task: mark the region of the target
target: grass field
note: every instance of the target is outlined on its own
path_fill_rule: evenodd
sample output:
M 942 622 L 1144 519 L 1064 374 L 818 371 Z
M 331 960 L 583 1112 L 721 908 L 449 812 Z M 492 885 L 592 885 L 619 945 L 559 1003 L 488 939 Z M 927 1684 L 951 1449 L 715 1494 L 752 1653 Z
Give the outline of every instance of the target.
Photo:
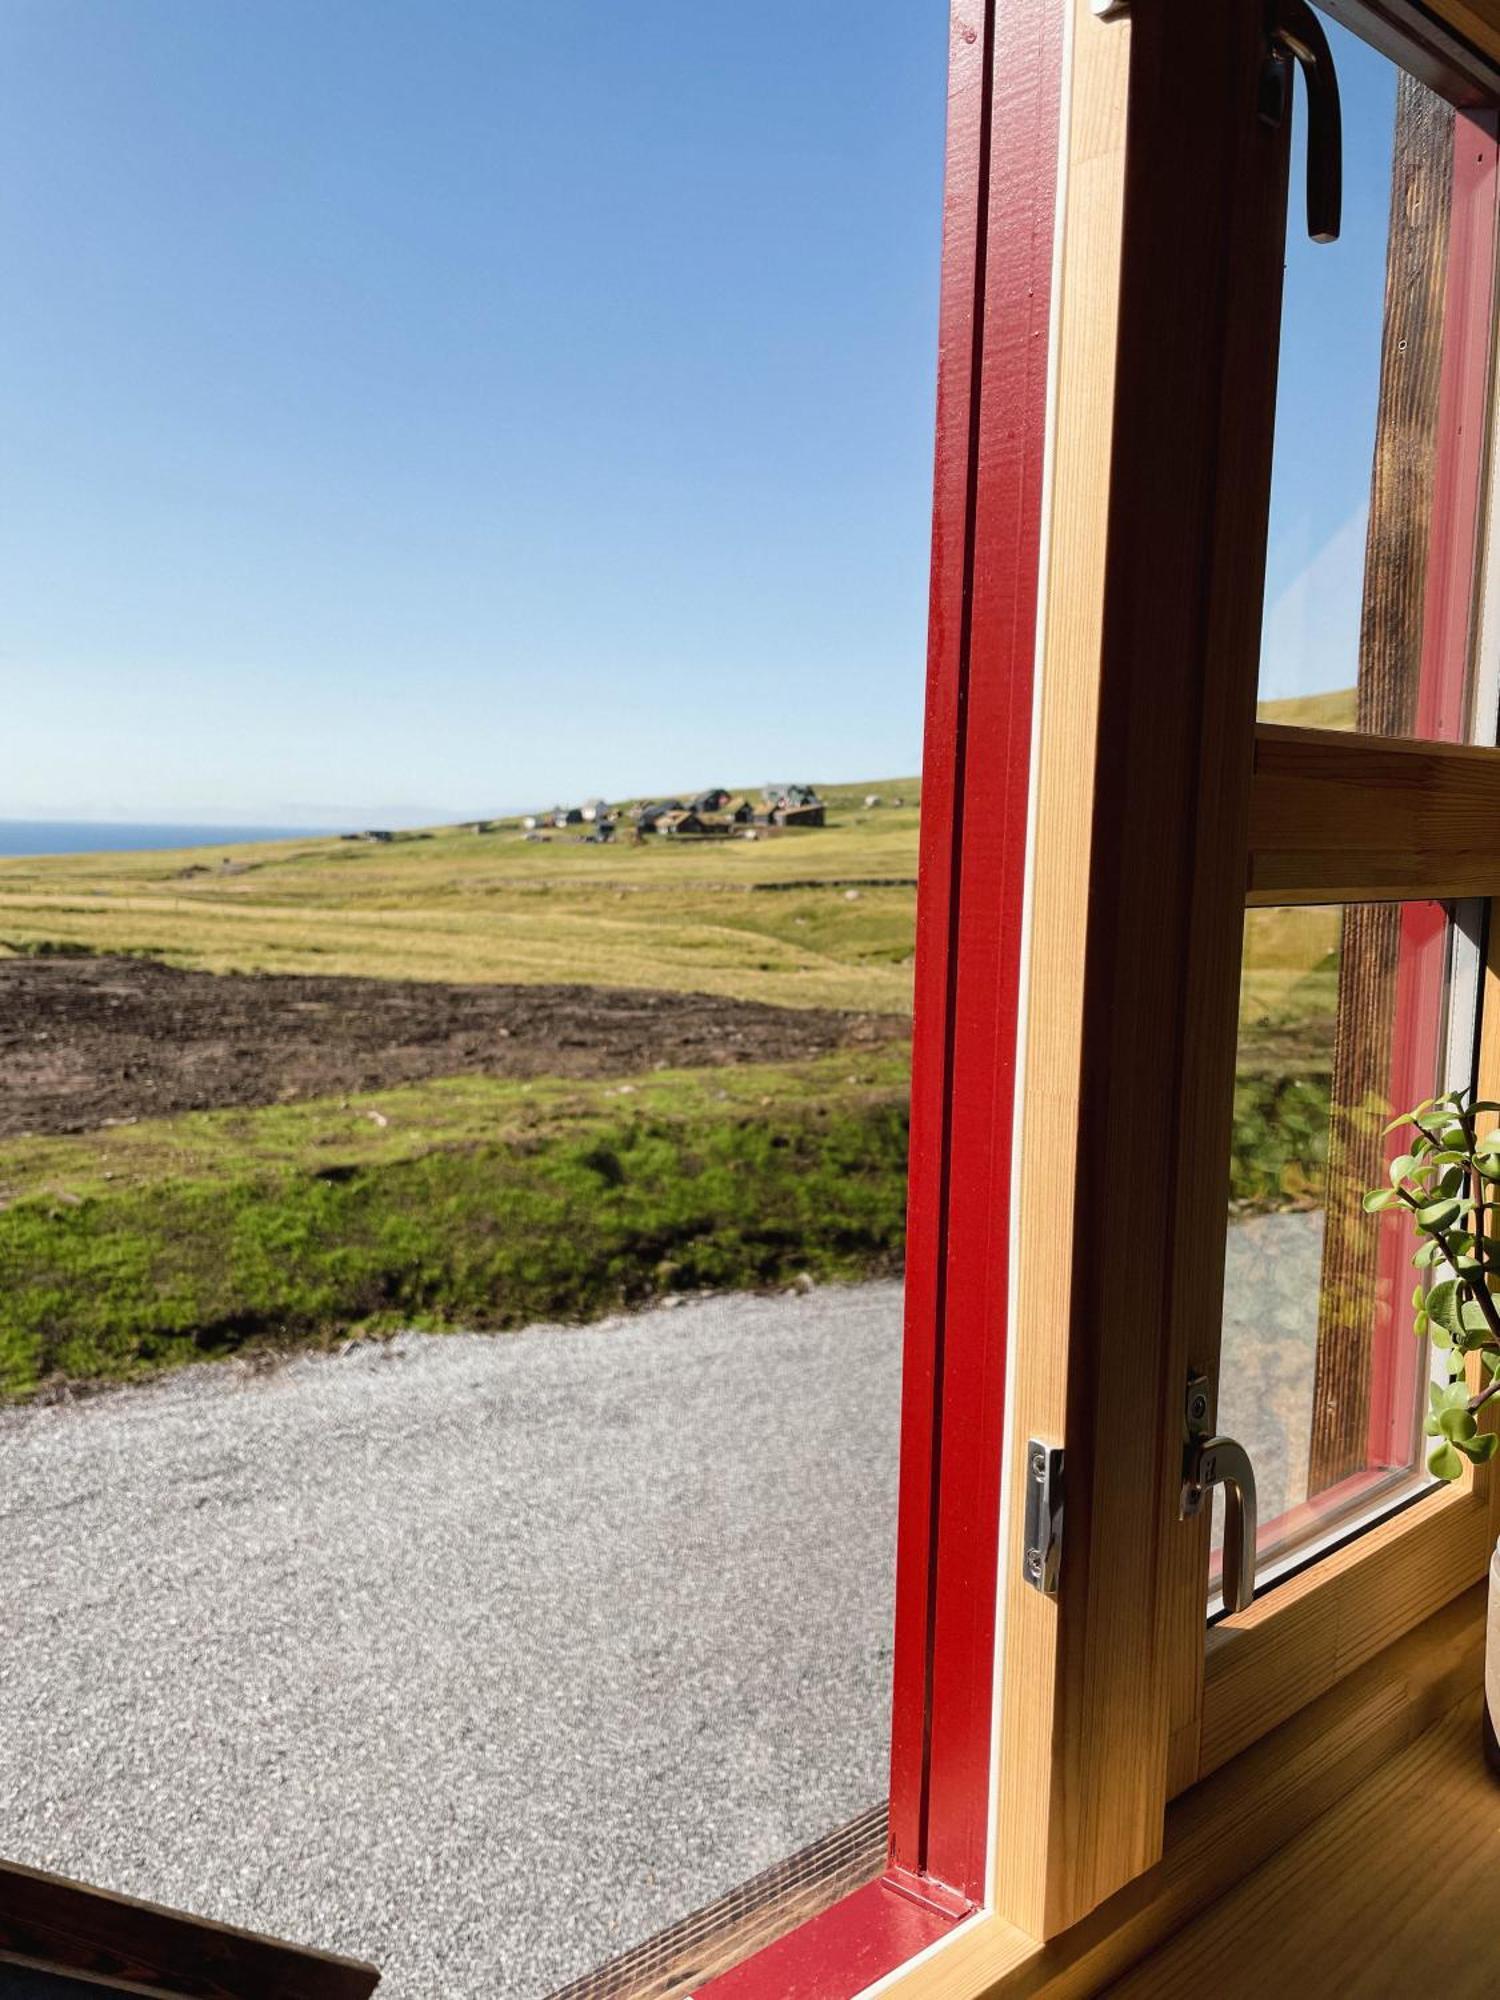
M 1230 1201 L 1244 1211 L 1321 1202 L 1327 1160 L 1340 943 L 1340 911 L 1335 907 L 1255 909 L 1247 914 L 1240 1000 L 1240 1027 Z
M 832 824 L 824 829 L 786 829 L 757 840 L 584 844 L 559 831 L 544 844 L 524 841 L 515 822 L 485 836 L 449 829 L 378 845 L 331 838 L 169 853 L 0 859 L 0 952 L 66 948 L 147 953 L 195 969 L 650 987 L 752 997 L 779 1005 L 844 1007 L 897 1014 L 910 1011 L 919 783 L 909 778 L 826 790 Z M 860 801 L 871 790 L 906 802 L 865 811 Z
M 888 1273 L 899 1267 L 904 1221 L 907 1067 L 902 1050 L 786 1067 L 663 1073 L 607 1085 L 522 1084 L 467 1078 L 273 1110 L 205 1113 L 70 1139 L 15 1142 L 0 1151 L 0 1397 L 25 1397 L 50 1382 L 124 1379 L 251 1345 L 338 1339 L 354 1329 L 417 1326 L 501 1329 L 547 1318 L 585 1319 L 662 1294 Z
M 897 1270 L 904 1226 L 907 1049 L 900 1043 L 796 1063 L 640 1074 L 598 1083 L 458 1077 L 347 1098 L 194 1113 L 63 1138 L 22 1138 L 0 1147 L 0 1397 L 25 1397 L 48 1385 L 128 1378 L 209 1355 L 403 1325 L 504 1328 L 540 1318 L 583 1319 L 665 1293 Z M 830 789 L 831 826 L 754 841 L 583 846 L 561 833 L 532 845 L 513 828 L 482 836 L 446 829 L 381 845 L 322 840 L 178 853 L 0 860 L 0 953 L 143 953 L 192 969 L 656 988 L 902 1015 L 910 1010 L 918 812 L 914 779 Z M 1254 912 L 1249 920 L 1231 1197 L 1244 1209 L 1318 1200 L 1326 1141 L 1338 939 L 1336 911 Z M 863 810 L 869 790 L 906 803 Z
M 0 1146 L 0 1394 L 23 1397 L 50 1383 L 124 1378 L 241 1346 L 338 1339 L 357 1327 L 421 1324 L 501 1328 L 544 1317 L 585 1318 L 666 1292 L 889 1271 L 899 1264 L 904 1218 L 907 1060 L 902 1044 L 793 1064 L 630 1075 L 599 1084 L 464 1077 L 336 1100 L 196 1113 L 69 1137 L 20 1139 Z M 0 860 L 0 954 L 138 953 L 197 970 L 656 988 L 895 1015 L 909 1013 L 919 786 L 907 779 L 827 790 L 831 825 L 748 840 L 586 846 L 561 830 L 529 843 L 513 823 L 485 836 L 450 828 L 380 844 L 323 839 L 186 852 Z M 906 803 L 864 810 L 870 790 Z

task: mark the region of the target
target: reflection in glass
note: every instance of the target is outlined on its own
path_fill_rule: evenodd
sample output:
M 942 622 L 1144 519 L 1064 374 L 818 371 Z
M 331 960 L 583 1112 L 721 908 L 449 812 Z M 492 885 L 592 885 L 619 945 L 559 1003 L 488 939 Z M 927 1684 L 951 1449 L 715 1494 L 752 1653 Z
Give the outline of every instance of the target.
M 1437 466 L 1439 404 L 1446 347 L 1464 336 L 1458 324 L 1446 325 L 1446 276 L 1453 208 L 1454 115 L 1450 107 L 1333 21 L 1327 22 L 1344 104 L 1345 192 L 1343 231 L 1334 244 L 1311 244 L 1294 200 L 1289 221 L 1259 690 L 1261 720 L 1396 736 L 1458 737 L 1464 730 L 1463 667 L 1427 644 L 1429 525 Z M 1305 173 L 1302 121 L 1294 137 L 1293 188 Z
M 1263 1557 L 1316 1535 L 1351 1507 L 1364 1507 L 1419 1466 L 1418 1431 L 1428 1358 L 1410 1331 L 1411 1243 L 1404 1217 L 1364 1215 L 1361 1194 L 1382 1180 L 1396 1142 L 1382 1132 L 1392 1114 L 1450 1085 L 1448 1047 L 1451 977 L 1455 932 L 1442 905 L 1415 904 L 1257 909 L 1246 914 L 1217 1424 L 1247 1447 L 1257 1472 Z

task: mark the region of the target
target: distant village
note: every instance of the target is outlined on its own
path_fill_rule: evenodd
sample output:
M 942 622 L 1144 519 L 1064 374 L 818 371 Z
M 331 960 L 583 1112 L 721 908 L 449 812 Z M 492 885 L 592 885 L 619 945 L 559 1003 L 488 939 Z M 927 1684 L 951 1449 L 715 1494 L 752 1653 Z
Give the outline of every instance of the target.
M 826 805 L 812 787 L 796 784 L 764 787 L 758 802 L 716 787 L 687 800 L 670 798 L 613 807 L 601 798 L 523 816 L 520 823 L 525 838 L 543 841 L 551 830 L 576 830 L 574 837 L 601 845 L 623 835 L 641 843 L 653 837 L 686 839 L 757 838 L 763 830 L 786 827 L 822 827 L 826 822 Z
M 716 787 L 687 800 L 672 798 L 611 804 L 600 798 L 523 815 L 519 820 L 485 819 L 462 822 L 462 831 L 482 835 L 500 834 L 518 825 L 525 840 L 546 842 L 559 830 L 584 843 L 603 845 L 624 837 L 642 845 L 655 836 L 687 840 L 737 837 L 753 841 L 779 829 L 824 827 L 827 805 L 813 787 L 796 784 L 764 786 L 757 801 Z M 345 842 L 383 843 L 432 839 L 432 832 L 367 829 L 339 835 Z M 862 800 L 866 809 L 904 804 L 900 796 L 886 800 L 872 793 Z

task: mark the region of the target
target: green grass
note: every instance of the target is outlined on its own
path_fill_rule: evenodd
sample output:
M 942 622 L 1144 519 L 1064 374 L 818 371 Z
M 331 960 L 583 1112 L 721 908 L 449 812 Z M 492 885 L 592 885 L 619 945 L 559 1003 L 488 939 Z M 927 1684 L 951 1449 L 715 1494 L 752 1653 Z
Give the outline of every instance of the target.
M 449 828 L 376 846 L 327 838 L 177 852 L 0 859 L 0 951 L 60 950 L 143 953 L 193 969 L 366 975 L 440 980 L 638 986 L 752 997 L 780 1005 L 845 1007 L 899 1014 L 910 1011 L 919 787 L 914 778 L 826 789 L 832 823 L 824 829 L 787 829 L 757 840 L 583 846 L 559 831 L 544 845 L 524 841 L 515 823 L 483 837 Z M 906 803 L 864 811 L 861 801 L 870 790 Z
M 1257 712 L 1260 720 L 1312 728 L 1351 729 L 1355 728 L 1357 693 L 1354 687 L 1317 694 L 1282 698 L 1259 703 Z
M 1327 1167 L 1339 956 L 1339 911 L 1329 906 L 1251 910 L 1246 919 L 1231 1165 L 1231 1201 L 1247 1211 L 1319 1204 L 1322 1200 Z
M 776 1285 L 803 1271 L 823 1280 L 898 1270 L 904 1234 L 906 1123 L 905 1055 L 888 1050 L 785 1067 L 666 1073 L 608 1085 L 520 1084 L 474 1078 L 408 1087 L 339 1102 L 206 1114 L 71 1139 L 22 1141 L 0 1149 L 0 1395 L 22 1399 L 56 1381 L 121 1381 L 249 1346 L 328 1341 L 360 1326 L 503 1329 L 546 1318 L 584 1319 L 667 1292 Z
M 0 1146 L 0 1397 L 26 1397 L 54 1381 L 121 1380 L 243 1347 L 331 1341 L 357 1326 L 510 1327 L 545 1318 L 582 1319 L 672 1291 L 778 1284 L 798 1272 L 847 1278 L 900 1269 L 904 1216 L 907 1050 L 890 1046 L 792 1066 L 656 1073 L 607 1084 L 455 1078 L 339 1100 L 210 1113 Z M 309 840 L 218 851 L 190 853 L 0 861 L 0 951 L 136 952 L 194 968 L 656 987 L 900 1013 L 909 1010 L 918 788 L 900 780 L 831 791 L 834 825 L 757 842 L 598 848 L 444 831 L 379 847 Z M 1247 926 L 1230 1197 L 1242 1211 L 1318 1202 L 1326 1166 L 1338 946 L 1336 910 L 1252 911 Z M 1334 721 L 1340 697 L 1313 713 L 1303 705 L 1280 719 Z M 864 812 L 869 789 L 909 803 Z

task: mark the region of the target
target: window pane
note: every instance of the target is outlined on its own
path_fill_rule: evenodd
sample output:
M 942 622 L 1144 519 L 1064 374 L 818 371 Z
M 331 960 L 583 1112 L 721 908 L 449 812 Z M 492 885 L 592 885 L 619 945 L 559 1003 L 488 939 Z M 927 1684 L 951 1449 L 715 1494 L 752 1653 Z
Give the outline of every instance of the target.
M 1442 439 L 1456 435 L 1453 360 L 1470 334 L 1447 283 L 1450 261 L 1464 256 L 1454 188 L 1454 111 L 1419 83 L 1329 20 L 1344 109 L 1344 208 L 1342 234 L 1333 244 L 1314 244 L 1306 234 L 1302 204 L 1306 124 L 1297 101 L 1259 695 L 1262 720 L 1397 736 L 1457 739 L 1467 734 L 1466 631 L 1452 622 L 1434 551 L 1435 510 L 1451 515 L 1462 505 Z
M 928 1650 L 894 1640 L 907 1148 L 948 35 L 936 9 L 235 4 L 78 4 L 3 12 L 0 616 L 7 672 L 0 789 L 0 1858 L 379 1963 L 382 2000 L 539 2000 L 576 1977 L 595 1994 L 671 1984 L 885 1866 L 896 1661 L 919 1682 Z M 906 1819 L 944 1824 L 919 1766 Z M 964 1688 L 986 1740 L 989 1678 Z M 637 1951 L 633 1978 L 592 1969 Z M 1018 898 L 1025 839 L 1005 846 Z
M 1441 905 L 1423 904 L 1276 908 L 1246 914 L 1217 1426 L 1246 1446 L 1256 1470 L 1262 1559 L 1303 1546 L 1338 1521 L 1423 1478 L 1419 1431 L 1429 1356 L 1411 1332 L 1412 1236 L 1404 1215 L 1366 1216 L 1361 1201 L 1401 1145 L 1382 1131 L 1393 1114 L 1466 1080 L 1473 1018 L 1467 937 Z M 1456 1077 L 1449 1046 L 1461 1050 Z

